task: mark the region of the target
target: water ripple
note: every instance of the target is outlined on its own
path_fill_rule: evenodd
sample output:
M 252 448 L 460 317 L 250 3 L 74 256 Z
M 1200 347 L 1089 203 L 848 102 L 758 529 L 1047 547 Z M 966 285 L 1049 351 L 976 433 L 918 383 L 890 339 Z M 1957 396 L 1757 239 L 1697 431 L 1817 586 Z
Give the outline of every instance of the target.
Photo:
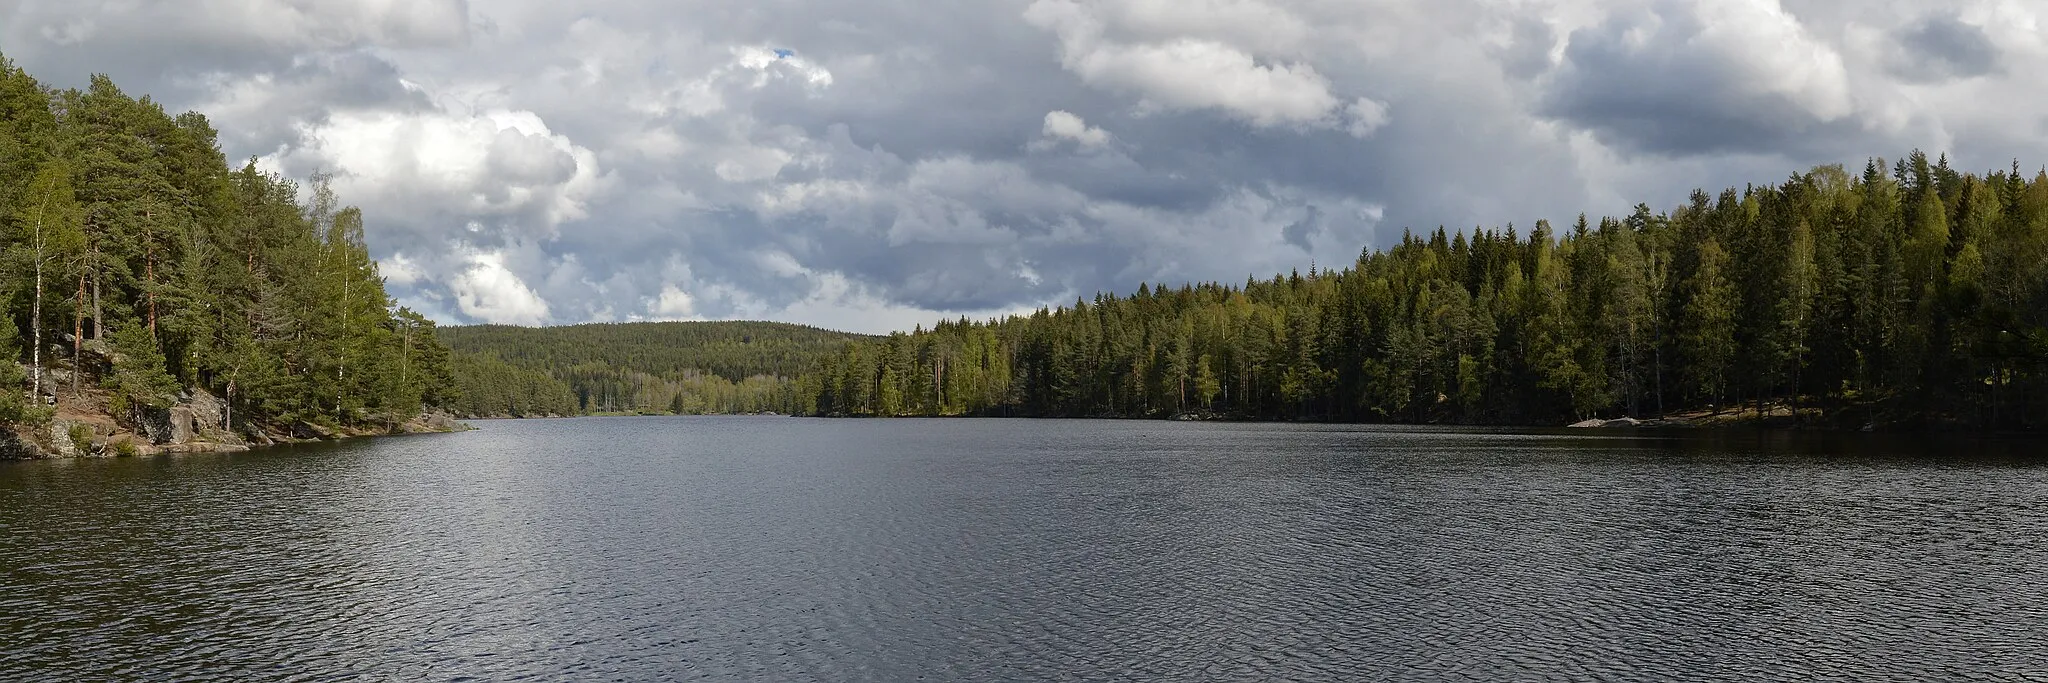
M 711 418 L 490 422 L 486 431 L 242 454 L 0 465 L 0 680 L 1018 680 L 2048 680 L 2048 543 L 2048 471 L 2022 442 L 1923 443 L 1844 436 L 1653 437 L 1292 426 L 1020 421 L 835 421 Z

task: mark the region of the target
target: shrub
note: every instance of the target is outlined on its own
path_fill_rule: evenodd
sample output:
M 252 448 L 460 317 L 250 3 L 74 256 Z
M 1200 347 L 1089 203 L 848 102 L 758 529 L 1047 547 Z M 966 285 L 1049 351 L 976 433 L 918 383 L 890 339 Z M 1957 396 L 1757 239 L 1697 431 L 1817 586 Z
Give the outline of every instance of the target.
M 93 437 L 95 432 L 88 424 L 77 423 L 70 426 L 68 433 L 69 440 L 79 454 L 91 454 L 94 449 Z

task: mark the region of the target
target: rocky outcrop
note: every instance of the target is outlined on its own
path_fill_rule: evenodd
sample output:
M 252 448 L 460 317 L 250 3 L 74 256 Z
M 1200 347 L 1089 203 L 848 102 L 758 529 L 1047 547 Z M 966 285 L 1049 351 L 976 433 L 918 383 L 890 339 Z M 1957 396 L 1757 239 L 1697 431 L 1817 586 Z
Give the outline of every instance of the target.
M 175 442 L 170 409 L 150 406 L 136 406 L 131 412 L 129 420 L 151 444 L 163 445 Z
M 51 457 L 55 456 L 12 430 L 0 429 L 0 459 L 35 459 Z
M 296 421 L 290 427 L 290 438 L 305 441 L 324 440 L 334 438 L 334 433 L 326 428 L 318 425 L 303 421 Z
M 0 459 L 26 459 L 194 453 L 242 452 L 258 446 L 374 435 L 437 433 L 467 431 L 473 428 L 440 411 L 428 412 L 401 422 L 391 421 L 370 426 L 337 428 L 302 421 L 280 426 L 249 422 L 234 414 L 226 402 L 203 390 L 190 390 L 178 396 L 178 402 L 168 407 L 137 406 L 119 422 L 107 412 L 109 397 L 103 392 L 91 389 L 80 396 L 66 395 L 55 416 L 38 428 L 0 429 Z
M 169 443 L 180 444 L 190 443 L 196 440 L 197 430 L 192 409 L 187 406 L 179 405 L 169 409 L 168 414 L 170 426 L 170 435 Z
M 1595 418 L 1568 425 L 1568 428 L 1654 428 L 1687 427 L 1699 426 L 1692 421 L 1684 418 L 1674 417 L 1643 419 L 1625 417 L 1609 420 Z
M 459 421 L 447 412 L 435 410 L 421 415 L 413 420 L 401 425 L 401 433 L 448 433 L 474 430 L 474 428 Z

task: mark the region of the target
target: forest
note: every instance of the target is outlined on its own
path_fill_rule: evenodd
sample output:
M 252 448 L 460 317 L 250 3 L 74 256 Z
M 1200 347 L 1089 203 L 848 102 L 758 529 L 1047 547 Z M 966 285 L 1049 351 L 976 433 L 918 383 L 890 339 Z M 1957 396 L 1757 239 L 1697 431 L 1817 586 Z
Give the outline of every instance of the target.
M 765 412 L 813 413 L 818 389 L 808 378 L 821 361 L 863 336 L 783 323 L 718 321 L 594 324 L 541 328 L 494 325 L 448 327 L 440 333 L 454 351 L 454 374 L 461 397 L 450 405 L 456 414 L 473 417 L 516 417 L 588 414 L 731 414 Z
M 2048 420 L 2048 172 L 1963 173 L 1917 151 L 1891 164 L 1874 158 L 1858 173 L 1827 165 L 1773 184 L 1693 194 L 1670 212 L 1639 205 L 1626 216 L 1531 226 L 1407 235 L 1389 250 L 1366 249 L 1350 267 L 1227 284 L 1140 285 L 1132 296 L 1103 295 L 1025 316 L 982 322 L 959 320 L 848 347 L 817 370 L 817 412 L 836 415 L 1200 416 L 1410 423 L 1557 425 L 1592 417 L 1655 417 L 1690 411 L 1778 418 L 1783 422 L 1834 427 L 2030 429 Z
M 289 424 L 342 428 L 398 423 L 452 398 L 449 356 L 431 319 L 393 305 L 364 242 L 364 212 L 341 204 L 323 176 L 303 185 L 248 164 L 228 166 L 209 122 L 201 113 L 170 115 L 149 97 L 131 98 L 104 76 L 94 76 L 85 90 L 52 90 L 0 57 L 0 260 L 0 296 L 7 319 L 0 332 L 0 424 L 41 424 L 59 410 L 98 411 L 125 422 L 143 408 L 163 409 L 198 390 L 223 398 L 235 431 Z

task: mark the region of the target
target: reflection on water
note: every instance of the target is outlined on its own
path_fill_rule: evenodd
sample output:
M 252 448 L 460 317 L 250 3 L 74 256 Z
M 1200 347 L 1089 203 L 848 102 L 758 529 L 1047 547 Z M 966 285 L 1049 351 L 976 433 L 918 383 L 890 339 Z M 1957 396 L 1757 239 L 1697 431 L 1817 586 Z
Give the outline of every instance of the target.
M 0 679 L 422 678 L 880 680 L 1140 679 L 1733 680 L 2047 679 L 2048 470 L 2034 442 L 1798 434 L 1634 435 L 1121 422 L 731 418 L 621 418 L 485 423 L 485 431 L 227 455 L 0 464 Z

